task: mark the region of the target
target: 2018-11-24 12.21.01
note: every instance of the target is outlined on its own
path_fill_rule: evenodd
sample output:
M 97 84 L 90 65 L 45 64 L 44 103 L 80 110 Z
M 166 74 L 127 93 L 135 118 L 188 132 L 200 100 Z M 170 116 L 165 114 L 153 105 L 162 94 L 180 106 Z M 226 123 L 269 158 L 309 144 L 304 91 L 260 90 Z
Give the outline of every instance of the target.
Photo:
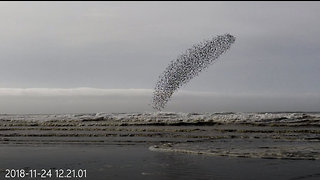
M 6 169 L 5 172 L 5 177 L 6 179 L 21 178 L 47 178 L 62 178 L 60 179 L 67 178 L 67 179 L 74 178 L 86 178 L 87 176 L 87 170 L 85 169 L 43 169 L 39 170 L 35 169 L 27 169 L 29 170 L 21 169 Z

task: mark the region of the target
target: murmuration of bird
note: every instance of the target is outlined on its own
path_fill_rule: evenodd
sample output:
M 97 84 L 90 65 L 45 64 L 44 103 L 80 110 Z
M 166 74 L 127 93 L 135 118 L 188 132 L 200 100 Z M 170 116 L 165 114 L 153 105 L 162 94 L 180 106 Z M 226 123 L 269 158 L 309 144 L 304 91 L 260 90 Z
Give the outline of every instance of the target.
M 171 61 L 163 73 L 160 75 L 158 80 L 154 89 L 152 103 L 153 108 L 160 111 L 165 107 L 167 103 L 170 99 L 175 91 L 195 77 L 199 75 L 199 73 L 210 66 L 219 56 L 227 51 L 235 41 L 235 37 L 229 34 L 220 35 L 195 45 L 188 49 L 175 60 Z

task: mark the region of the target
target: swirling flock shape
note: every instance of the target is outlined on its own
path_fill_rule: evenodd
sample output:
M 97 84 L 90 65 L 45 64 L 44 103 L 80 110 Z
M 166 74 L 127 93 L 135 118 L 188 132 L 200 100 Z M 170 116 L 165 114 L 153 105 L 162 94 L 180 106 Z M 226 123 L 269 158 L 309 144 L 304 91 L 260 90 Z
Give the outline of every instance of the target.
M 235 41 L 235 37 L 229 34 L 220 35 L 211 39 L 195 45 L 177 58 L 175 61 L 171 61 L 169 65 L 165 70 L 159 77 L 159 79 L 156 84 L 153 94 L 152 105 L 154 109 L 159 110 L 163 109 L 175 91 L 183 85 L 189 82 L 193 78 L 198 75 L 201 71 L 205 69 L 217 59 L 218 57 L 229 49 L 231 45 Z

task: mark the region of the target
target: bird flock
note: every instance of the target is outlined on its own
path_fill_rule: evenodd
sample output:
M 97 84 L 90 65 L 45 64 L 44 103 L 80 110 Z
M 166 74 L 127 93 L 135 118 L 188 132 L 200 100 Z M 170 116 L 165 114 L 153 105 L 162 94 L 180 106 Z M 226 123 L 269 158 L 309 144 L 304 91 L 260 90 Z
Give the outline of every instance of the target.
M 235 37 L 229 34 L 220 35 L 211 39 L 198 44 L 194 45 L 183 54 L 179 56 L 176 60 L 170 62 L 169 66 L 165 70 L 159 77 L 159 79 L 156 84 L 153 94 L 152 105 L 154 109 L 159 110 L 163 109 L 175 91 L 188 82 L 215 61 L 218 57 L 229 49 L 231 45 L 235 41 Z

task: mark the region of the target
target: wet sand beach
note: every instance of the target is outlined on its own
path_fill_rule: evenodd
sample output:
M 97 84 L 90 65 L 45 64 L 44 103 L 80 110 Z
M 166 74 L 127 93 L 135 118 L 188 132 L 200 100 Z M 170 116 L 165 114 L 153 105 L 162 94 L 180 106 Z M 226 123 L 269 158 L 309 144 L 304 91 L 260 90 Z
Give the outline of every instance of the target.
M 105 180 L 106 179 L 253 179 L 314 179 L 319 179 L 320 175 L 319 171 L 320 165 L 320 161 L 300 160 L 289 160 L 271 159 L 249 158 L 220 157 L 169 152 L 165 153 L 149 151 L 147 145 L 78 145 L 1 145 L 0 151 L 1 165 L 0 175 L 3 180 L 6 168 L 21 169 L 29 170 L 34 169 L 87 169 L 87 179 Z

